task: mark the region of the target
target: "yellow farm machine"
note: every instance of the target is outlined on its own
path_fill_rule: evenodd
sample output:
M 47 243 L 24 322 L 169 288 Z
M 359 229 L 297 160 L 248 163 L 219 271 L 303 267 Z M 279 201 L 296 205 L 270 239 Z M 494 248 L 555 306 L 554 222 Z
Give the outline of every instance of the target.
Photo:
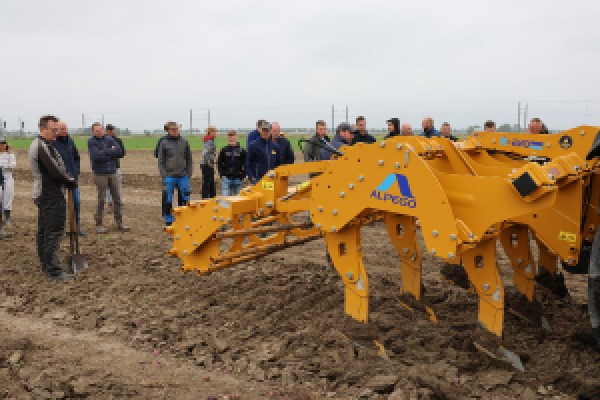
M 268 172 L 255 186 L 244 188 L 239 195 L 192 202 L 174 210 L 175 222 L 165 229 L 173 238 L 169 255 L 182 259 L 181 272 L 195 271 L 203 275 L 322 237 L 332 261 L 345 286 L 345 312 L 357 321 L 367 322 L 369 297 L 368 277 L 361 250 L 361 226 L 376 220 L 383 221 L 390 239 L 400 258 L 402 294 L 407 306 L 422 310 L 433 321 L 436 313 L 424 301 L 421 272 L 422 255 L 426 252 L 465 272 L 478 298 L 478 321 L 491 337 L 501 339 L 507 302 L 497 262 L 497 241 L 501 244 L 512 266 L 516 291 L 534 306 L 536 283 L 556 279 L 559 273 L 559 262 L 565 272 L 589 273 L 589 309 L 595 338 L 600 340 L 600 266 L 596 266 L 596 253 L 593 244 L 599 221 L 600 177 L 596 157 L 600 155 L 596 138 L 600 131 L 599 127 L 581 126 L 558 134 L 542 135 L 478 132 L 457 143 L 446 139 L 400 136 L 369 144 L 342 147 L 332 160 L 282 166 Z M 508 360 L 518 368 L 522 366 L 516 356 L 500 345 L 483 349 L 491 356 Z M 418 246 L 417 231 L 423 236 L 424 248 Z M 533 256 L 531 242 L 537 243 L 537 260 Z M 309 174 L 314 177 L 302 181 Z

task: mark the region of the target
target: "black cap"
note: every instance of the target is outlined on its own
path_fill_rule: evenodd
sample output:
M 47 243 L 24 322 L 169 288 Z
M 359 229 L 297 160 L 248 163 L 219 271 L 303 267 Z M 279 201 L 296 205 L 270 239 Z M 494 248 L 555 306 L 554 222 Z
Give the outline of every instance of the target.
M 107 124 L 106 126 L 106 130 L 114 131 L 115 129 L 115 127 L 111 124 Z
M 340 131 L 352 131 L 352 129 L 351 125 L 345 122 L 343 122 L 339 124 L 337 130 Z

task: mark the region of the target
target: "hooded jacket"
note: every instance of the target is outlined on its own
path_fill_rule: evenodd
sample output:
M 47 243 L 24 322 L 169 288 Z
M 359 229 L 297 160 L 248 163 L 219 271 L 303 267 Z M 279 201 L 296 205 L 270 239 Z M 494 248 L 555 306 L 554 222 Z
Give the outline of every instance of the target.
M 181 136 L 174 137 L 172 136 L 166 136 L 164 140 L 161 141 L 158 151 L 158 161 L 159 171 L 162 178 L 169 176 L 174 177 L 182 177 L 187 176 L 191 178 L 193 171 L 192 156 L 189 144 L 186 139 Z
M 219 175 L 221 178 L 225 177 L 229 179 L 244 179 L 246 175 L 245 165 L 247 152 L 238 143 L 235 145 L 227 145 L 220 150 L 217 161 Z
M 106 136 L 100 137 L 92 136 L 88 141 L 88 151 L 92 169 L 94 174 L 112 174 L 116 173 L 117 167 L 117 160 L 122 154 L 122 149 L 115 140 L 110 137 L 105 135 Z
M 280 165 L 280 150 L 276 143 L 269 139 L 258 138 L 259 139 L 251 143 L 248 149 L 246 160 L 246 172 L 249 180 L 261 179 L 264 176 L 266 172 Z
M 392 137 L 401 135 L 400 124 L 400 120 L 397 118 L 390 118 L 387 122 L 391 122 L 394 128 L 394 130 L 393 131 L 388 133 L 384 138 L 385 139 L 391 138 Z
M 72 138 L 68 135 L 64 136 L 58 136 L 52 144 L 54 148 L 58 151 L 65 165 L 67 171 L 76 181 L 80 173 L 80 155 L 74 142 Z

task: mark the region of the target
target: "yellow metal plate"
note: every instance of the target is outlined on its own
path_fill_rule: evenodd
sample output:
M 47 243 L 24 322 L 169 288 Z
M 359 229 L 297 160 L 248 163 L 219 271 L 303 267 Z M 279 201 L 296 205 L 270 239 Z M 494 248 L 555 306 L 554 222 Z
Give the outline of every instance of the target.
M 577 240 L 577 234 L 563 231 L 560 231 L 559 234 L 559 240 L 566 241 L 571 243 L 575 243 Z
M 274 182 L 262 182 L 262 189 L 265 190 L 274 190 Z

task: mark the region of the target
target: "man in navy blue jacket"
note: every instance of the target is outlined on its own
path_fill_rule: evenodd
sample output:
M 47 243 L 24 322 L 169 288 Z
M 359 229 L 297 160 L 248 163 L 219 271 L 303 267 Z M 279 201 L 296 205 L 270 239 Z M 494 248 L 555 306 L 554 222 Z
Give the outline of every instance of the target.
M 248 150 L 249 148 L 251 143 L 257 140 L 261 137 L 260 132 L 260 127 L 266 121 L 262 119 L 261 119 L 257 121 L 256 125 L 256 129 L 251 131 L 247 134 L 246 147 Z
M 129 227 L 123 224 L 122 215 L 121 193 L 119 193 L 118 179 L 116 174 L 118 158 L 122 155 L 122 150 L 116 141 L 110 137 L 104 135 L 104 130 L 102 124 L 95 122 L 92 126 L 92 132 L 93 136 L 88 140 L 88 151 L 94 176 L 94 181 L 97 187 L 98 197 L 97 211 L 95 215 L 96 228 L 96 232 L 102 234 L 108 232 L 102 223 L 104 206 L 106 197 L 106 189 L 110 190 L 114 206 L 114 216 L 118 231 L 129 231 Z
M 68 134 L 68 125 L 63 121 L 59 121 L 58 126 L 59 131 L 56 140 L 51 143 L 61 156 L 65 165 L 67 171 L 70 176 L 74 178 L 76 183 L 80 172 L 80 155 L 72 138 Z M 79 187 L 73 188 L 73 198 L 77 227 L 80 236 L 84 237 L 87 235 L 80 229 L 80 194 Z
M 422 126 L 423 130 L 420 134 L 419 136 L 423 136 L 427 138 L 435 137 L 439 137 L 441 136 L 439 132 L 435 129 L 434 125 L 434 121 L 432 117 L 428 116 L 427 116 L 423 118 L 422 122 Z
M 268 171 L 275 168 L 280 165 L 280 152 L 278 146 L 271 139 L 271 124 L 265 120 L 260 126 L 260 138 L 252 142 L 248 148 L 246 162 L 246 170 L 248 178 L 253 185 L 260 180 L 266 173 Z

